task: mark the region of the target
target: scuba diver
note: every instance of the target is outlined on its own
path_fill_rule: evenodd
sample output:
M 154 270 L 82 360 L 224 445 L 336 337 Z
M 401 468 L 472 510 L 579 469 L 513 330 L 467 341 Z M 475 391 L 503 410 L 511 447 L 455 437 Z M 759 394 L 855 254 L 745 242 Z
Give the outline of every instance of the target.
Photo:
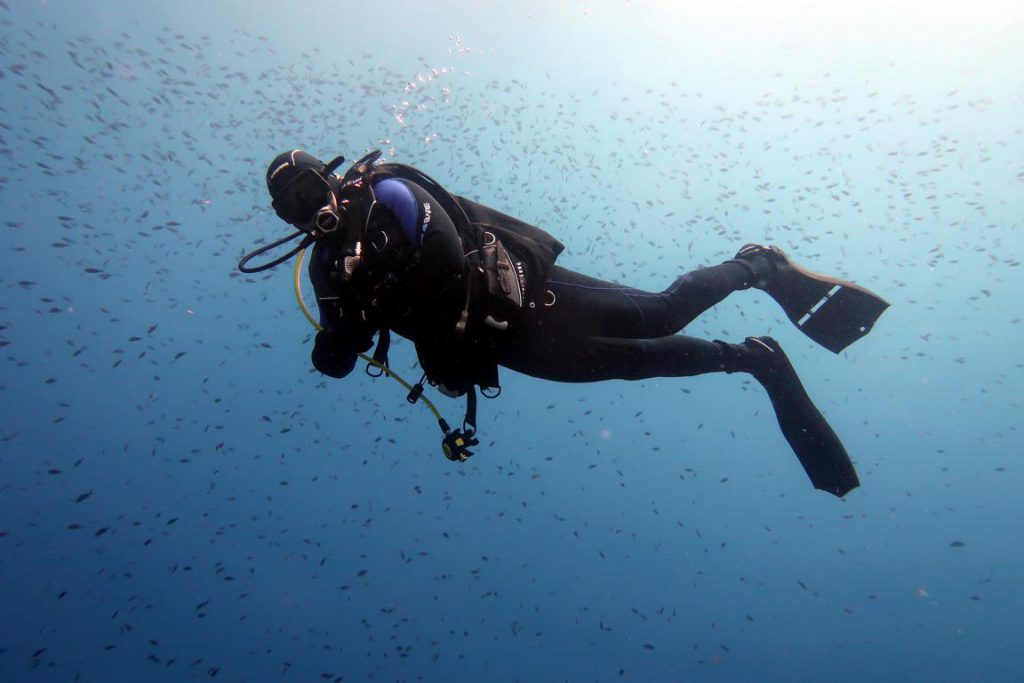
M 424 380 L 449 397 L 467 395 L 467 413 L 461 429 L 451 429 L 438 413 L 447 458 L 464 462 L 478 442 L 475 435 L 476 386 L 489 398 L 500 392 L 497 366 L 562 383 L 692 376 L 716 372 L 749 374 L 765 388 L 783 433 L 815 487 L 841 497 L 860 483 L 843 445 L 805 391 L 782 347 L 771 337 L 749 337 L 737 344 L 678 335 L 691 321 L 731 293 L 753 287 L 772 296 L 803 333 L 836 354 L 867 333 L 889 304 L 863 287 L 801 268 L 776 247 L 747 244 L 730 260 L 681 275 L 664 292 L 649 292 L 594 278 L 554 265 L 563 243 L 541 229 L 466 198 L 452 194 L 420 170 L 401 164 L 380 162 L 378 150 L 357 161 L 343 174 L 336 173 L 344 157 L 325 163 L 303 150 L 279 154 L 268 167 L 266 180 L 275 213 L 297 232 L 252 251 L 238 264 L 243 273 L 269 269 L 298 253 L 296 291 L 302 304 L 298 280 L 304 249 L 313 245 L 308 271 L 318 302 L 319 324 L 306 312 L 317 329 L 311 361 L 319 372 L 339 379 L 349 374 L 360 356 L 386 374 L 390 330 L 412 341 L 425 376 L 409 392 L 410 403 L 421 397 Z M 281 257 L 253 268 L 247 262 L 298 237 L 299 245 Z M 372 358 L 366 356 L 376 334 L 379 339 Z

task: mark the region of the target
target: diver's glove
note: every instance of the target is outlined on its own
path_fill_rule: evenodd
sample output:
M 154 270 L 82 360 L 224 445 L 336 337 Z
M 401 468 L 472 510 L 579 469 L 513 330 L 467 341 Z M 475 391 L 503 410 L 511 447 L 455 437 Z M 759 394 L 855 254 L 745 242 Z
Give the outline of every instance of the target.
M 316 334 L 314 348 L 311 355 L 312 364 L 321 373 L 334 378 L 342 378 L 348 375 L 353 369 L 357 359 L 356 351 L 347 350 L 337 334 L 321 330 Z

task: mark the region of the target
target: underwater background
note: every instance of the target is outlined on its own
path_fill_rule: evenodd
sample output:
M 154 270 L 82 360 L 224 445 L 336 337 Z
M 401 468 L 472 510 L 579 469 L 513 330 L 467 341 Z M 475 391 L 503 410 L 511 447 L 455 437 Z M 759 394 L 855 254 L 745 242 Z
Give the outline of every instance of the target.
M 0 681 L 615 681 L 1015 681 L 1024 679 L 1021 421 L 1024 170 L 1024 6 L 1017 2 L 397 2 L 1 1 L 0 10 L 0 208 L 2 243 L 0 470 Z M 272 156 L 299 146 L 325 159 L 381 148 L 389 159 L 418 166 L 451 189 L 546 228 L 568 245 L 561 266 L 657 291 L 687 270 L 729 259 L 744 242 L 777 243 L 802 265 L 856 280 L 892 302 L 872 333 L 837 357 L 812 343 L 759 291 L 738 292 L 685 330 L 693 336 L 731 340 L 768 333 L 778 338 L 858 466 L 862 485 L 842 500 L 813 489 L 782 437 L 762 389 L 742 374 L 568 386 L 503 372 L 501 397 L 480 403 L 480 448 L 465 465 L 444 460 L 435 419 L 394 382 L 357 372 L 338 382 L 311 370 L 312 331 L 295 302 L 289 265 L 251 277 L 234 270 L 242 253 L 288 232 L 270 208 L 263 175 Z M 419 377 L 411 344 L 398 341 L 391 362 L 408 379 Z M 430 393 L 450 423 L 460 422 L 464 403 Z

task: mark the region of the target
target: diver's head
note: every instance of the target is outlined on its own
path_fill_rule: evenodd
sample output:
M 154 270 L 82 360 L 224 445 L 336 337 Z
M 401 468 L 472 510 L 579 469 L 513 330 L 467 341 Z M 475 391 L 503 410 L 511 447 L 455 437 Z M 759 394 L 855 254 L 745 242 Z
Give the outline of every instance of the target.
M 266 180 L 274 210 L 280 218 L 313 237 L 317 237 L 334 232 L 340 227 L 341 217 L 339 213 L 336 192 L 340 183 L 338 178 L 326 164 L 307 152 L 300 150 L 293 150 L 279 155 L 268 166 Z

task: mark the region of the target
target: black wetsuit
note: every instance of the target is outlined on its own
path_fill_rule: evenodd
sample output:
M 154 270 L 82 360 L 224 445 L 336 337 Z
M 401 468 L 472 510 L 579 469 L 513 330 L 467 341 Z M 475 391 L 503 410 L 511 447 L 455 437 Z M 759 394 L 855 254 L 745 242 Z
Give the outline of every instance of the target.
M 424 180 L 441 199 L 405 176 L 371 181 L 378 200 L 364 235 L 360 265 L 343 278 L 345 249 L 328 238 L 319 239 L 309 266 L 320 309 L 323 330 L 317 334 L 312 363 L 325 374 L 340 378 L 352 370 L 358 353 L 370 349 L 375 332 L 388 329 L 412 340 L 427 378 L 450 396 L 471 392 L 474 386 L 497 387 L 497 365 L 540 378 L 568 382 L 689 376 L 713 372 L 748 372 L 766 389 L 782 431 L 814 485 L 839 497 L 858 485 L 857 474 L 841 442 L 810 399 L 780 345 L 769 337 L 748 338 L 741 344 L 702 340 L 678 334 L 691 321 L 735 290 L 762 285 L 761 277 L 780 277 L 738 258 L 680 276 L 663 293 L 648 292 L 593 278 L 553 265 L 562 245 L 551 235 L 487 207 L 453 196 Z M 502 292 L 519 291 L 521 304 L 510 316 Z M 498 252 L 498 245 L 515 258 L 512 264 L 482 258 Z M 474 426 L 475 394 L 468 393 L 467 422 Z M 459 229 L 443 206 L 462 214 Z M 808 279 L 807 275 L 789 276 L 791 288 Z M 509 288 L 509 272 L 518 286 Z
M 680 277 L 663 292 L 654 293 L 600 280 L 556 266 L 552 270 L 545 285 L 548 295 L 544 305 L 529 313 L 519 331 L 510 337 L 496 340 L 501 365 L 533 376 L 564 382 L 584 382 L 614 379 L 636 380 L 654 377 L 690 376 L 723 370 L 720 347 L 709 341 L 677 334 L 698 316 L 732 292 L 747 286 L 749 273 L 736 263 L 726 263 L 691 272 Z
M 711 342 L 677 334 L 685 325 L 735 290 L 748 286 L 749 271 L 734 263 L 726 263 L 683 274 L 665 292 L 653 293 L 595 279 L 554 265 L 545 281 L 543 300 L 524 307 L 522 316 L 503 331 L 484 327 L 472 333 L 486 336 L 498 365 L 543 379 L 571 382 L 695 375 L 724 370 L 720 348 Z M 338 250 L 324 239 L 316 245 L 309 267 L 320 309 L 323 331 L 317 335 L 313 364 L 323 373 L 340 378 L 352 369 L 358 352 L 369 350 L 376 330 L 385 327 L 416 342 L 421 359 L 453 347 L 448 343 L 464 299 L 463 248 L 453 221 L 426 189 L 408 180 L 392 178 L 375 183 L 378 216 L 389 236 L 388 245 L 364 279 L 379 279 L 384 272 L 392 281 L 386 292 L 367 293 L 367 287 L 338 281 L 340 262 Z M 445 382 L 445 377 L 430 377 L 433 381 Z M 364 244 L 367 263 L 372 260 Z

